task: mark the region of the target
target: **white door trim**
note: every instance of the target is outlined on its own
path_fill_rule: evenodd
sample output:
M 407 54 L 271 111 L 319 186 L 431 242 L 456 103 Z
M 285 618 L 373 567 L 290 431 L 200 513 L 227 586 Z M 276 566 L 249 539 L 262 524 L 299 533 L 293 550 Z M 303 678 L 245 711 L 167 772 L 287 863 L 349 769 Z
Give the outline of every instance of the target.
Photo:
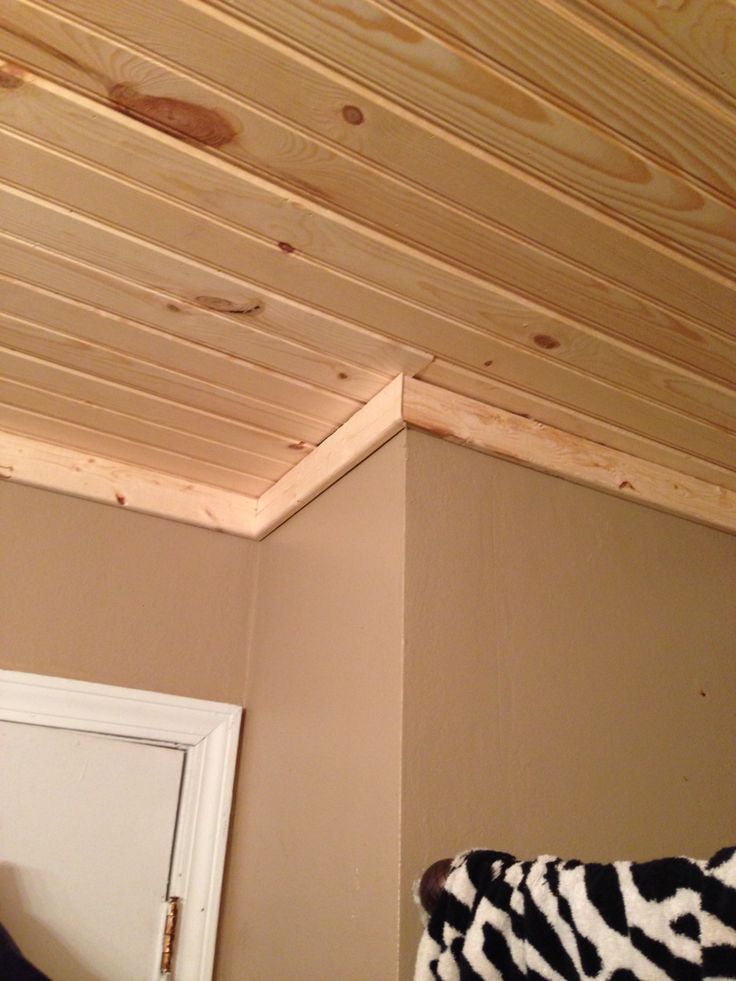
M 208 701 L 12 671 L 0 670 L 0 719 L 104 734 L 180 747 L 186 751 L 183 786 L 173 861 L 170 894 L 182 897 L 174 964 L 176 981 L 209 981 L 212 975 L 219 907 L 241 715 L 241 707 Z

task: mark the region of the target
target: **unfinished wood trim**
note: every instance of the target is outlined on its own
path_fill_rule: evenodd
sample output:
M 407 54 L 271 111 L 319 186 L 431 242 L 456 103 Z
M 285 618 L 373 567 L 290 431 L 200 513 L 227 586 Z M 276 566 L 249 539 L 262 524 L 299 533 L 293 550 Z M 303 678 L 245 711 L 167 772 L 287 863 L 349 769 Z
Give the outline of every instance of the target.
M 10 433 L 0 433 L 0 478 L 64 493 L 258 540 L 262 539 L 352 469 L 401 430 L 408 427 L 608 493 L 736 534 L 736 491 L 675 470 L 401 374 L 258 499 L 224 489 L 183 480 L 170 475 Z
M 402 414 L 406 425 L 456 443 L 609 493 L 732 533 L 736 533 L 736 492 L 574 435 L 552 427 L 410 378 L 405 378 L 403 391 Z
M 400 374 L 306 458 L 298 464 L 259 498 L 256 505 L 255 536 L 259 539 L 264 537 L 404 428 L 402 413 L 403 389 L 407 379 Z
M 92 500 L 241 536 L 252 538 L 255 509 L 254 499 L 233 491 L 186 480 L 150 469 L 3 431 L 0 435 L 0 478 Z

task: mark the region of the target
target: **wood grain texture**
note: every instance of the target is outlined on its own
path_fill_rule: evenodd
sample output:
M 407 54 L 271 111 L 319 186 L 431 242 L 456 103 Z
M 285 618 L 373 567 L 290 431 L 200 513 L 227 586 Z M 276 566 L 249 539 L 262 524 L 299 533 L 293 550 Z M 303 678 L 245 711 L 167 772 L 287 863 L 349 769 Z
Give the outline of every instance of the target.
M 0 478 L 81 497 L 104 503 L 245 537 L 253 537 L 254 503 L 241 494 L 203 484 L 199 484 L 166 474 L 101 456 L 92 457 L 85 453 L 59 445 L 3 431 L 0 435 Z
M 398 302 L 394 294 L 332 273 L 303 256 L 286 255 L 262 245 L 259 240 L 227 228 L 208 225 L 201 217 L 152 195 L 141 201 L 138 189 L 89 170 L 83 184 L 73 183 L 74 163 L 37 145 L 8 138 L 6 155 L 0 162 L 0 175 L 80 215 L 84 211 L 94 221 L 77 230 L 78 257 L 106 256 L 118 264 L 121 249 L 128 245 L 130 233 L 139 233 L 146 223 L 155 219 L 157 275 L 163 260 L 161 246 L 173 257 L 179 241 L 189 242 L 189 257 L 213 266 L 226 263 L 231 274 L 259 269 L 258 275 L 284 289 L 299 288 L 300 294 L 337 315 L 349 315 L 358 302 L 365 322 L 376 332 L 386 333 L 384 323 L 394 324 L 392 337 L 476 367 L 492 362 L 492 375 L 554 398 L 569 398 L 571 391 L 588 392 L 598 415 L 613 421 L 646 417 L 670 443 L 687 449 L 701 442 L 716 463 L 732 459 L 734 441 L 722 432 L 703 425 L 699 420 L 676 415 L 656 403 L 662 400 L 690 413 L 694 396 L 698 409 L 708 405 L 708 417 L 719 426 L 733 426 L 733 420 L 717 411 L 730 409 L 730 399 L 715 383 L 707 387 L 687 374 L 679 376 L 662 363 L 627 362 L 627 348 L 614 346 L 592 357 L 585 344 L 600 347 L 594 335 L 571 340 L 564 321 L 500 291 L 477 295 L 469 277 L 458 278 L 451 293 L 443 291 L 443 280 L 426 278 L 434 297 L 434 307 Z M 458 315 L 464 304 L 477 304 L 494 302 L 488 318 L 501 320 L 513 344 L 466 323 Z M 323 394 L 292 386 L 288 395 L 307 411 L 318 412 Z M 356 372 L 345 380 L 345 387 L 365 400 L 380 386 Z M 644 372 L 646 402 L 612 384 L 624 382 L 631 391 L 641 387 L 635 372 Z M 53 215 L 43 218 L 43 241 L 52 245 Z M 138 247 L 126 264 L 136 260 L 142 276 L 149 267 Z M 14 202 L 6 201 L 7 228 L 13 229 Z M 122 228 L 118 233 L 99 224 L 102 216 Z M 278 380 L 271 374 L 262 381 L 276 393 Z M 67 239 L 72 223 L 66 216 L 62 226 Z M 222 258 L 222 245 L 232 238 L 232 246 Z M 657 393 L 656 378 L 666 373 Z M 588 369 L 584 375 L 576 370 L 581 364 Z M 604 366 L 601 382 L 594 376 Z M 250 390 L 262 394 L 251 382 Z
M 6 0 L 0 19 L 0 365 L 4 430 L 260 500 L 260 515 L 284 515 L 397 425 L 394 378 L 411 375 L 451 391 L 504 410 L 729 491 L 736 489 L 736 149 L 732 60 L 734 5 L 724 0 L 592 0 L 211 0 L 158 0 L 154 17 L 148 0 Z M 690 498 L 712 509 L 714 497 L 696 488 Z
M 537 422 L 488 406 L 481 406 L 474 400 L 429 386 L 415 379 L 406 379 L 403 400 L 403 415 L 407 425 L 474 449 L 559 476 L 611 494 L 702 522 L 731 533 L 736 533 L 736 492 L 693 478 L 615 450 L 609 449 Z
M 436 38 L 366 0 L 348 0 L 326 5 L 317 0 L 233 0 L 232 7 L 338 65 L 348 75 L 390 91 L 408 108 L 441 121 L 448 128 L 521 168 L 541 175 L 578 198 L 657 238 L 663 230 L 676 249 L 726 270 L 736 270 L 736 235 L 733 210 L 707 191 L 698 190 L 681 177 L 595 127 L 582 125 L 577 118 L 519 84 L 458 50 L 449 50 Z M 371 46 L 361 44 L 365 30 L 371 31 Z
M 731 0 L 702 0 L 694 3 L 683 0 L 663 0 L 653 3 L 648 0 L 629 0 L 622 4 L 612 0 L 592 0 L 591 4 L 572 0 L 577 7 L 597 9 L 610 23 L 626 29 L 626 36 L 636 44 L 645 46 L 659 59 L 669 59 L 676 68 L 699 85 L 706 85 L 733 106 L 736 101 L 736 14 Z
M 666 162 L 732 200 L 736 183 L 736 135 L 722 106 L 692 86 L 683 85 L 675 75 L 664 73 L 661 59 L 654 61 L 637 45 L 607 29 L 591 14 L 596 4 L 559 0 L 494 0 L 493 4 L 478 0 L 401 0 L 383 5 L 397 8 L 429 30 L 463 45 L 476 56 L 485 59 L 577 112 L 588 124 L 601 126 L 660 160 Z M 665 6 L 646 1 L 642 5 L 653 19 L 671 16 Z M 608 3 L 609 10 L 628 20 L 636 5 Z M 722 3 L 721 22 L 726 29 L 729 14 Z
M 15 0 L 11 0 L 13 25 L 0 34 L 0 43 L 12 58 L 105 101 L 110 78 L 144 79 L 150 93 L 199 105 L 219 105 L 239 122 L 241 135 L 219 151 L 261 175 L 285 181 L 291 191 L 309 196 L 314 205 L 338 208 L 402 237 L 420 238 L 441 230 L 440 242 L 453 230 L 450 215 L 429 211 L 445 200 L 492 223 L 505 234 L 507 249 L 510 230 L 556 254 L 561 253 L 591 270 L 591 243 L 596 242 L 595 266 L 614 280 L 667 303 L 673 311 L 685 312 L 720 327 L 733 303 L 733 284 L 705 274 L 681 256 L 672 254 L 629 228 L 618 225 L 592 207 L 565 197 L 556 188 L 518 171 L 418 114 L 408 112 L 300 53 L 296 65 L 288 49 L 227 15 L 175 0 L 163 0 L 157 9 L 170 31 L 164 33 L 151 21 L 146 4 L 128 0 L 124 7 L 98 8 L 97 19 L 104 19 L 118 36 L 106 36 Z M 169 64 L 188 63 L 196 75 L 166 68 L 139 54 L 141 44 L 160 49 Z M 362 106 L 363 124 L 349 124 L 343 114 L 345 105 Z M 459 234 L 444 245 L 451 253 L 463 236 Z M 299 99 L 294 98 L 294 72 L 299 76 Z M 190 44 L 188 39 L 206 37 L 209 44 Z M 137 47 L 121 49 L 120 36 Z M 474 254 L 483 256 L 485 249 L 479 242 Z M 504 249 L 496 247 L 493 263 Z M 403 219 L 410 209 L 411 223 Z M 259 82 L 268 77 L 267 89 Z

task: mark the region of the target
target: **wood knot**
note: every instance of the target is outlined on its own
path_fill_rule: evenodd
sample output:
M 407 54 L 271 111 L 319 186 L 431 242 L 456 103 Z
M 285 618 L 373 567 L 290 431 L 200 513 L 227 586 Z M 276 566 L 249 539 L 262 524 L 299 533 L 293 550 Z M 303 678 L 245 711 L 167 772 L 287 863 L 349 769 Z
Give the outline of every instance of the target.
M 139 92 L 134 86 L 120 83 L 109 88 L 109 98 L 119 110 L 157 129 L 199 145 L 217 148 L 231 142 L 237 134 L 237 130 L 229 120 L 217 110 L 174 98 L 148 95 Z
M 294 246 L 289 243 L 284 241 L 281 241 L 277 243 L 280 250 L 285 253 L 290 254 L 296 251 Z
M 0 88 L 11 90 L 16 89 L 23 85 L 25 80 L 25 71 L 19 66 L 11 63 L 7 63 L 0 68 Z
M 352 125 L 361 125 L 364 121 L 364 115 L 361 109 L 354 105 L 345 105 L 342 110 L 342 114 L 345 121 Z
M 115 497 L 118 504 L 122 506 L 125 506 L 127 502 L 125 497 L 121 492 L 116 492 Z
M 560 346 L 560 342 L 555 338 L 549 335 L 540 334 L 533 337 L 533 342 L 539 347 L 546 350 L 551 350 Z
M 246 314 L 255 313 L 261 310 L 261 305 L 258 301 L 240 302 L 235 301 L 224 298 L 205 295 L 196 296 L 196 302 L 207 309 L 217 312 L 236 314 Z

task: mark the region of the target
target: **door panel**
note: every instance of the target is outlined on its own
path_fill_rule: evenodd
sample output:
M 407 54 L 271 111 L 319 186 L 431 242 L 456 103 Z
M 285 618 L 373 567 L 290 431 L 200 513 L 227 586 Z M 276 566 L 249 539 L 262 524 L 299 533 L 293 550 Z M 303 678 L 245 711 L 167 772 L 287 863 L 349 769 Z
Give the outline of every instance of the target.
M 163 917 L 185 755 L 183 749 L 87 732 L 0 720 L 0 918 L 27 957 L 55 981 L 142 981 L 157 977 Z

